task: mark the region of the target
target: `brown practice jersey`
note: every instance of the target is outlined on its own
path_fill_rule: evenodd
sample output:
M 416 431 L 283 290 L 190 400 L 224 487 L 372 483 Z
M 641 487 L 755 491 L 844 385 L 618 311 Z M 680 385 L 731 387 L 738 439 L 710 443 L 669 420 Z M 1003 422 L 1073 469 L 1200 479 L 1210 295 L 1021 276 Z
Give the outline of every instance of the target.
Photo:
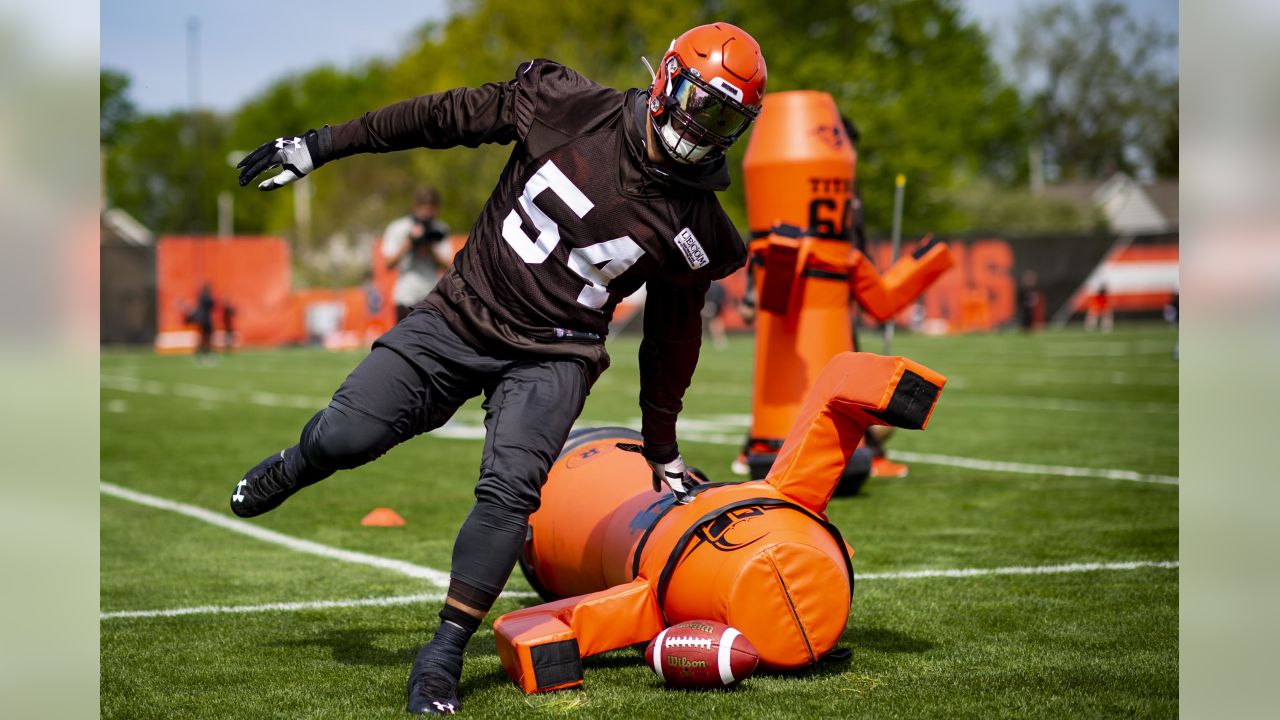
M 513 80 L 417 97 L 331 128 L 332 152 L 325 160 L 361 152 L 384 152 L 415 147 L 439 148 L 486 143 L 516 143 L 510 157 L 454 265 L 421 306 L 439 311 L 462 338 L 494 354 L 567 356 L 582 359 L 593 377 L 610 362 L 603 343 L 616 305 L 643 286 L 648 290 L 640 358 L 643 431 L 647 445 L 675 445 L 675 419 L 698 358 L 701 336 L 700 311 L 708 285 L 745 264 L 745 247 L 714 194 L 729 185 L 725 162 L 663 170 L 646 161 L 644 92 L 634 89 L 623 92 L 600 86 L 565 66 L 541 59 L 520 65 Z

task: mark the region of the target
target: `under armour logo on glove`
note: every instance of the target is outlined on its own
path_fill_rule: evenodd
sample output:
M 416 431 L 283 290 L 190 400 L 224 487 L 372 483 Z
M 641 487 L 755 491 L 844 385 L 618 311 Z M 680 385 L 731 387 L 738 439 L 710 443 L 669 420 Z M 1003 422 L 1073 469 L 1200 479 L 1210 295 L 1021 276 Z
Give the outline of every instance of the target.
M 243 187 L 268 168 L 281 167 L 284 171 L 258 184 L 259 190 L 270 191 L 291 183 L 313 171 L 316 166 L 313 151 L 318 148 L 318 133 L 312 129 L 303 136 L 285 136 L 263 144 L 239 162 L 236 166 L 240 169 L 239 182 Z

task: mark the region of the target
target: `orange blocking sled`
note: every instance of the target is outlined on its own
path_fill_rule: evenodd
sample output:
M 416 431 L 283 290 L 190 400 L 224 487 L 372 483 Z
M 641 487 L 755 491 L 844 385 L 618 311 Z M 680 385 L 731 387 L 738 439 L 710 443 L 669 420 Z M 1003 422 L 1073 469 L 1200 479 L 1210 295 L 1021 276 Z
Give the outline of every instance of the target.
M 880 424 L 919 429 L 926 426 L 945 378 L 905 358 L 845 352 L 832 360 L 818 377 L 799 412 L 771 474 L 763 481 L 699 485 L 690 504 L 678 506 L 670 494 L 652 491 L 649 468 L 640 455 L 618 449 L 617 442 L 636 442 L 638 433 L 617 427 L 576 431 L 549 474 L 539 511 L 530 518 L 530 535 L 520 562 L 527 579 L 549 603 L 505 614 L 494 623 L 498 653 L 506 673 L 527 693 L 579 686 L 583 679 L 581 658 L 649 640 L 668 625 L 694 619 L 716 620 L 738 629 L 756 646 L 762 663 L 775 669 L 809 666 L 834 648 L 847 622 L 853 587 L 852 551 L 823 513 L 848 459 L 869 425 Z

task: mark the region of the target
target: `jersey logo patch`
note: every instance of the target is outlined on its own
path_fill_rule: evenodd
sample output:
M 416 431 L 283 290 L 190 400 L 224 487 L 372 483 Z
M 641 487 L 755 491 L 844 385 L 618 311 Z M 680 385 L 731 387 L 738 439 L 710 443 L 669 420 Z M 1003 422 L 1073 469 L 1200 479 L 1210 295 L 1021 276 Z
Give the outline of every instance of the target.
M 689 266 L 695 270 L 699 269 L 709 264 L 709 258 L 705 251 L 689 228 L 683 228 L 674 238 L 674 242 L 681 251 Z

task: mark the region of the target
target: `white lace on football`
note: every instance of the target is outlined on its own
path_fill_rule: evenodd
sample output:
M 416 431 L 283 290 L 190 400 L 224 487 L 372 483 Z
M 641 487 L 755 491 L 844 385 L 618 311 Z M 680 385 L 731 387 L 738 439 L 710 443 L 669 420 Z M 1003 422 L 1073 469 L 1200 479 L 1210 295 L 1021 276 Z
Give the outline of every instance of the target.
M 710 638 L 686 636 L 675 636 L 666 638 L 664 647 L 668 648 L 689 647 L 699 647 L 710 651 L 712 642 Z

